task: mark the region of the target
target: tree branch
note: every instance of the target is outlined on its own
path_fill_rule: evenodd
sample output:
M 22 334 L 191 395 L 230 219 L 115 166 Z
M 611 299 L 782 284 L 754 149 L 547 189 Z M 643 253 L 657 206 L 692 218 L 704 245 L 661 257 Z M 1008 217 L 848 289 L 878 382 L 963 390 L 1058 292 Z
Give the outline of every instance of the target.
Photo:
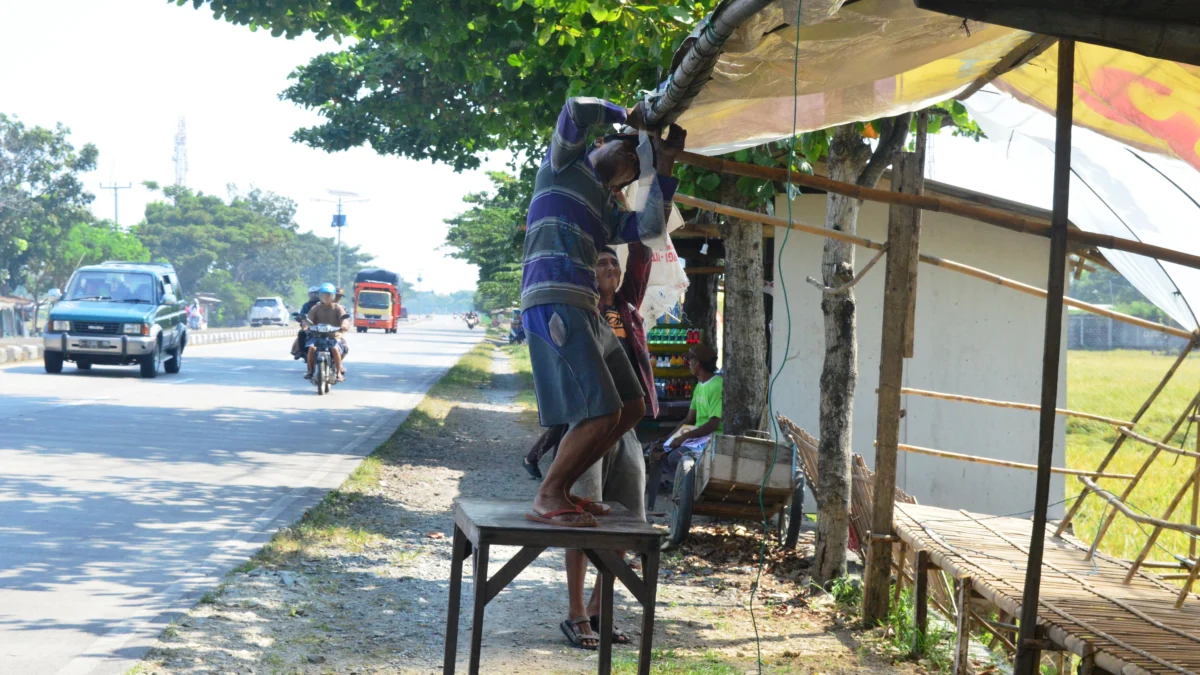
M 908 112 L 889 119 L 881 136 L 880 141 L 870 158 L 869 162 L 860 175 L 857 181 L 858 186 L 874 188 L 894 156 L 905 144 L 911 123 L 912 113 Z

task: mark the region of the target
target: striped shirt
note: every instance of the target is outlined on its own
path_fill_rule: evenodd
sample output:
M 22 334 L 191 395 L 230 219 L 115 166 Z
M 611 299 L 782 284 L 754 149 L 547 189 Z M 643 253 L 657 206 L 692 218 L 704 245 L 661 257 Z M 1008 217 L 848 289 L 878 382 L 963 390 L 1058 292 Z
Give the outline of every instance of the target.
M 626 111 L 610 102 L 594 98 L 569 99 L 560 114 L 550 146 L 538 172 L 527 218 L 522 281 L 522 309 L 559 302 L 596 312 L 599 297 L 595 274 L 598 249 L 609 244 L 633 242 L 662 236 L 665 231 L 668 209 L 678 181 L 670 176 L 656 176 L 642 212 L 623 210 L 597 176 L 588 156 L 587 130 L 590 125 L 624 123 Z

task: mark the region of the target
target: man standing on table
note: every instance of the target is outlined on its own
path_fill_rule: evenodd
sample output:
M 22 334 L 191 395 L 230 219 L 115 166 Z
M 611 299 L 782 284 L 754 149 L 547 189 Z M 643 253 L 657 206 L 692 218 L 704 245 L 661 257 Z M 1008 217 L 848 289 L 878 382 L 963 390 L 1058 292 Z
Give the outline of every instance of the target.
M 596 268 L 598 250 L 609 244 L 646 240 L 663 236 L 677 181 L 671 176 L 675 159 L 684 147 L 685 132 L 673 124 L 665 141 L 652 134 L 640 145 L 636 134 L 611 134 L 595 141 L 589 149 L 585 136 L 590 125 L 625 123 L 635 128 L 643 126 L 642 104 L 628 111 L 608 101 L 591 98 L 568 99 L 558 119 L 552 141 L 538 173 L 527 219 L 522 284 L 522 305 L 541 423 L 545 427 L 571 423 L 526 518 L 539 522 L 572 527 L 596 526 L 595 516 L 609 513 L 609 507 L 570 495 L 570 487 L 644 415 L 643 388 L 624 348 L 598 311 Z M 654 169 L 641 211 L 622 209 L 613 194 Z

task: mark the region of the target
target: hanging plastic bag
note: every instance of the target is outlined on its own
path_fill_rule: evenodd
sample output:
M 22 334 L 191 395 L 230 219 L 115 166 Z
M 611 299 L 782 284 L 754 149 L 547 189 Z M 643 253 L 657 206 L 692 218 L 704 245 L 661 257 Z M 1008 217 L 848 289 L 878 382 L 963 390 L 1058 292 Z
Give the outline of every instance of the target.
M 646 294 L 639 309 L 644 320 L 652 324 L 677 304 L 689 285 L 685 269 L 674 247 L 669 233 L 683 226 L 684 221 L 676 205 L 672 204 L 665 230 L 663 235 L 642 241 L 652 251 L 652 262 Z M 656 176 L 653 148 L 647 132 L 640 131 L 638 153 L 641 170 L 638 180 L 626 187 L 624 193 L 625 203 L 630 210 L 643 211 L 650 197 L 652 184 Z M 621 266 L 625 269 L 627 246 L 615 246 Z

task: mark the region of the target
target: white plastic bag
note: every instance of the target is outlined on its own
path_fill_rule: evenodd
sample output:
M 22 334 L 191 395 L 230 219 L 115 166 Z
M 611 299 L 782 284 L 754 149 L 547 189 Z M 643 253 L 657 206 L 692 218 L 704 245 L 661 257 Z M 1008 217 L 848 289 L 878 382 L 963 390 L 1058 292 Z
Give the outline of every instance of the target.
M 673 204 L 663 236 L 642 241 L 652 251 L 652 262 L 646 294 L 639 309 L 644 321 L 653 324 L 678 303 L 689 284 L 683 264 L 675 250 L 669 233 L 683 226 L 684 222 L 676 205 Z M 640 134 L 638 152 L 642 170 L 639 179 L 625 188 L 624 197 L 626 205 L 632 210 L 643 210 L 647 201 L 651 183 L 655 177 L 656 170 L 652 160 L 653 154 L 648 137 L 644 131 Z M 626 269 L 627 245 L 615 246 L 622 269 Z

